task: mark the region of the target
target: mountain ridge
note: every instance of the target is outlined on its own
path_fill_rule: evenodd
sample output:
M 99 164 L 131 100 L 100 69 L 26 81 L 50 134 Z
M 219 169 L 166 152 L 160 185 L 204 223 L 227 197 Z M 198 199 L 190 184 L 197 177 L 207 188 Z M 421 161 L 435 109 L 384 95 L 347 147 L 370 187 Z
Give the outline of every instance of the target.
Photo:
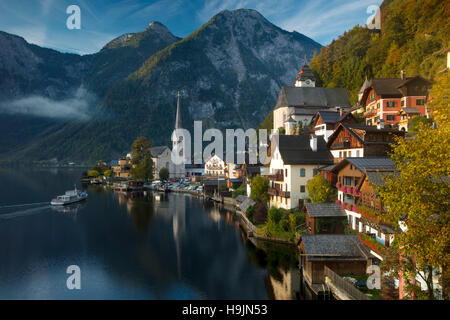
M 125 34 L 111 41 L 99 52 L 82 58 L 88 69 L 82 77 L 82 84 L 99 96 L 100 102 L 90 110 L 90 120 L 86 122 L 75 120 L 52 130 L 47 136 L 17 147 L 7 153 L 8 157 L 39 160 L 54 158 L 77 160 L 113 159 L 127 151 L 136 136 L 145 135 L 156 145 L 169 143 L 175 117 L 176 93 L 179 89 L 183 92 L 182 105 L 183 123 L 192 126 L 193 120 L 202 120 L 205 128 L 256 127 L 266 113 L 272 109 L 281 86 L 293 82 L 306 55 L 309 59 L 321 46 L 317 42 L 298 33 L 286 31 L 272 24 L 256 10 L 221 11 L 200 28 L 184 39 L 173 36 L 167 43 L 156 40 L 157 36 L 147 37 L 154 28 L 163 33 L 169 30 L 160 23 L 154 22 L 141 33 Z

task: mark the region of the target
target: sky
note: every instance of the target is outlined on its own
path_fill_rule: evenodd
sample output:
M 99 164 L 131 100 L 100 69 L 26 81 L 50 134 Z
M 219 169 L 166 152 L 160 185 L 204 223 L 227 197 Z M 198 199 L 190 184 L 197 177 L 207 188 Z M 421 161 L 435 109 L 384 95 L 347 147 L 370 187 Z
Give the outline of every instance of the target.
M 383 0 L 215 0 L 0 0 L 0 30 L 21 36 L 31 43 L 65 52 L 88 54 L 98 52 L 106 43 L 123 34 L 143 31 L 151 21 L 158 21 L 167 26 L 174 35 L 181 37 L 187 36 L 207 22 L 217 13 L 226 9 L 231 10 L 244 8 L 257 10 L 274 24 L 288 31 L 297 31 L 313 39 L 323 45 L 327 45 L 334 39 L 357 24 L 365 25 L 371 14 L 367 9 L 373 5 L 380 5 Z M 70 15 L 66 11 L 71 4 L 80 7 L 81 19 L 80 29 L 68 29 L 66 22 Z

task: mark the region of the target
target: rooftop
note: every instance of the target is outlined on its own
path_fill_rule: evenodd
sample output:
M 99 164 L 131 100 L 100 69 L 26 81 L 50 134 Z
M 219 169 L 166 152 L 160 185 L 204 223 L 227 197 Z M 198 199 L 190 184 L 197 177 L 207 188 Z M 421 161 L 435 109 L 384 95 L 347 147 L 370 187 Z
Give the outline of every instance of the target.
M 284 164 L 290 165 L 299 164 L 333 164 L 333 157 L 331 153 L 326 147 L 326 143 L 322 136 L 317 137 L 317 151 L 313 151 L 311 148 L 309 135 L 303 134 L 305 135 L 278 135 L 278 149 Z
M 329 108 L 338 106 L 341 107 L 351 107 L 349 96 L 347 89 L 341 88 L 304 87 L 292 87 L 284 86 L 281 90 L 275 109 L 288 106 L 295 107 L 314 107 Z
M 360 241 L 357 235 L 350 235 L 340 234 L 336 235 L 322 234 L 317 235 L 302 235 L 300 241 L 304 244 L 305 253 L 310 261 L 344 260 L 365 261 L 369 258 L 369 251 Z
M 343 208 L 339 205 L 336 203 L 306 203 L 305 206 L 308 213 L 310 217 L 346 217 L 347 215 Z

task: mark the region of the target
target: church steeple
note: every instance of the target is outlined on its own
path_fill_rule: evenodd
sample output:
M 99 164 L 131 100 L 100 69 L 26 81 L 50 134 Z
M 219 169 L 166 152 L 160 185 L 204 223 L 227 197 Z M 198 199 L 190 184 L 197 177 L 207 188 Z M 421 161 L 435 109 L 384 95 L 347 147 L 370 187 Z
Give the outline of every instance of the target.
M 177 109 L 176 114 L 175 129 L 181 129 L 182 127 L 181 115 L 180 106 L 180 93 L 178 90 L 177 97 Z
M 311 69 L 307 63 L 307 58 L 305 54 L 304 63 L 304 64 L 298 73 L 299 75 L 296 80 L 295 82 L 295 86 L 298 87 L 315 87 L 315 82 L 316 80 L 314 75 Z

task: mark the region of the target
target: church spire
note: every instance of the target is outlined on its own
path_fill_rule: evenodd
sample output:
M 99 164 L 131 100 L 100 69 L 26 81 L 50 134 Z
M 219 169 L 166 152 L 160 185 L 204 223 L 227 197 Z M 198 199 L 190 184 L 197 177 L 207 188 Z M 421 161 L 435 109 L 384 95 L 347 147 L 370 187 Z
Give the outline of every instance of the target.
M 181 129 L 182 127 L 181 117 L 180 104 L 180 91 L 178 91 L 177 96 L 178 97 L 177 102 L 177 109 L 176 116 L 175 129 Z

